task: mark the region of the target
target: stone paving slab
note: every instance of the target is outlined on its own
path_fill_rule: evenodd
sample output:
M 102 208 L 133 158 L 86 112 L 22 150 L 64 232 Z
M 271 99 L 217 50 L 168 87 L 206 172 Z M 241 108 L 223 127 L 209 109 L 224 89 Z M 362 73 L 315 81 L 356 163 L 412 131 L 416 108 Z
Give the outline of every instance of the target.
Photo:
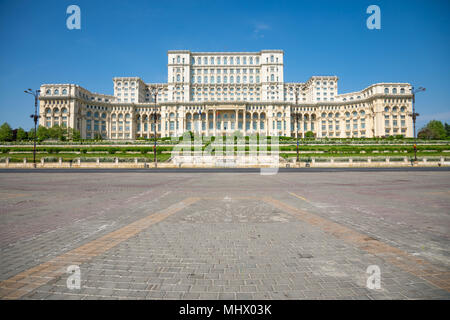
M 352 173 L 279 174 L 271 176 L 226 173 L 204 174 L 175 173 L 155 174 L 124 173 L 68 174 L 41 174 L 1 173 L 0 178 L 1 259 L 0 268 L 2 284 L 18 285 L 9 280 L 32 269 L 38 270 L 40 266 L 80 248 L 102 248 L 93 244 L 103 237 L 120 234 L 121 240 L 80 262 L 81 289 L 67 289 L 68 273 L 47 274 L 46 278 L 35 272 L 36 286 L 24 288 L 18 298 L 27 299 L 336 299 L 449 299 L 449 264 L 448 246 L 450 202 L 449 198 L 450 174 L 429 172 L 413 173 Z M 420 259 L 439 272 L 441 282 L 431 281 L 394 261 L 330 232 L 329 225 L 334 224 L 337 229 L 371 238 L 384 248 L 393 248 L 397 256 L 404 253 L 410 259 Z M 372 264 L 381 268 L 381 289 L 371 290 L 366 287 L 367 276 L 366 270 Z M 148 225 L 142 225 L 136 230 L 131 225 L 174 206 L 178 210 Z M 301 219 L 295 213 L 296 209 L 311 215 L 316 220 Z M 200 199 L 181 207 L 176 205 L 188 198 Z M 0 285 L 0 297 L 9 288 Z

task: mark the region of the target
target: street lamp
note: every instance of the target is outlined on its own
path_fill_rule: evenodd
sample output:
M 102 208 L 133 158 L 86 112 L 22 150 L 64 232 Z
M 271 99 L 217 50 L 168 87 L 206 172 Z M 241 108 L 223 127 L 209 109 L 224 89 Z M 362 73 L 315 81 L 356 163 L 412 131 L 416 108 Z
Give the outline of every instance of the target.
M 157 117 L 157 97 L 159 93 L 159 89 L 158 87 L 154 87 L 153 89 L 152 87 L 151 93 L 153 96 L 155 105 L 154 108 L 153 112 L 154 128 L 154 163 L 156 169 L 157 167 L 156 146 L 156 135 Z
M 416 163 L 417 159 L 417 155 L 416 136 L 416 119 L 418 115 L 420 114 L 415 112 L 415 95 L 416 93 L 425 91 L 426 89 L 422 87 L 419 87 L 416 89 L 415 90 L 413 86 L 411 89 L 413 106 L 413 110 L 412 114 L 409 115 L 412 116 L 413 122 L 414 142 L 414 160 Z
M 39 117 L 37 110 L 37 106 L 40 92 L 40 90 L 37 90 L 33 91 L 32 89 L 28 89 L 24 91 L 25 93 L 33 95 L 35 99 L 35 110 L 34 114 L 30 115 L 31 119 L 32 117 L 34 121 L 34 138 L 33 157 L 33 167 L 36 168 L 36 146 L 37 128 L 37 124 Z

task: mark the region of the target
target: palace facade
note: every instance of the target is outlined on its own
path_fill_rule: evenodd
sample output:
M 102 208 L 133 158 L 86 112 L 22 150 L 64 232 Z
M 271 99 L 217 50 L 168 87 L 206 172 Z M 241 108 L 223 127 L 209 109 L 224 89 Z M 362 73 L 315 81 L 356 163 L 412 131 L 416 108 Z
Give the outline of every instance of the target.
M 168 83 L 145 83 L 140 77 L 118 77 L 113 79 L 114 95 L 94 93 L 76 84 L 43 84 L 40 89 L 40 125 L 51 127 L 57 124 L 79 130 L 83 139 L 89 139 L 99 135 L 106 139 L 132 140 L 141 137 L 152 138 L 156 132 L 157 137 L 181 136 L 185 131 L 193 131 L 210 136 L 225 134 L 240 131 L 243 135 L 258 134 L 304 137 L 306 132 L 311 131 L 317 137 L 341 138 L 358 137 L 377 137 L 394 135 L 413 136 L 411 115 L 412 111 L 411 85 L 407 83 L 376 83 L 358 92 L 338 93 L 338 76 L 313 76 L 303 83 L 284 82 L 284 52 L 280 50 L 263 50 L 259 52 L 194 52 L 177 50 L 168 52 Z

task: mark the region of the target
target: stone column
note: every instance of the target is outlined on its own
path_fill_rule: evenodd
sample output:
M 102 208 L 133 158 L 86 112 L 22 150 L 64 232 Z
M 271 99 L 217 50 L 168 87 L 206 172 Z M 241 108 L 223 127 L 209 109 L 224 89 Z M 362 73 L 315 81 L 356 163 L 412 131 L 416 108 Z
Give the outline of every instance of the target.
M 134 115 L 131 111 L 130 122 L 130 129 L 129 133 L 130 133 L 129 139 L 134 139 Z
M 235 112 L 235 131 L 238 130 L 238 118 L 239 110 L 238 108 Z
M 217 113 L 216 109 L 213 109 L 213 121 L 214 129 L 213 127 L 214 136 L 216 136 L 216 126 L 217 128 L 216 121 L 216 113 Z
M 246 108 L 244 108 L 243 117 L 243 135 L 246 136 Z
M 205 110 L 206 119 L 205 124 L 206 122 L 205 132 L 206 130 L 206 134 L 207 136 L 211 135 L 209 133 L 209 111 L 207 110 Z

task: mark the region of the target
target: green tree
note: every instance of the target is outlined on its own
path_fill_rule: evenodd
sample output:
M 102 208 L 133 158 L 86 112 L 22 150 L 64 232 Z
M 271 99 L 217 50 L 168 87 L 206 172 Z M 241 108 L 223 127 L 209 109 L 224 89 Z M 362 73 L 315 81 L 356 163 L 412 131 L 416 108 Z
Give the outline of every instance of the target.
M 40 141 L 42 141 L 50 138 L 49 131 L 49 129 L 45 127 L 40 125 L 37 130 L 37 139 Z
M 35 131 L 33 127 L 28 133 L 28 139 L 33 140 L 35 136 Z
M 314 138 L 315 137 L 313 132 L 311 131 L 307 131 L 305 134 L 305 138 Z
M 450 125 L 446 123 L 445 124 L 446 136 L 449 137 L 450 137 Z
M 66 128 L 61 127 L 57 124 L 56 123 L 53 127 L 48 129 L 49 138 L 52 139 L 56 139 L 61 141 L 65 141 L 67 132 Z
M 432 131 L 429 128 L 425 127 L 418 132 L 417 137 L 420 139 L 432 139 L 433 135 Z
M 22 141 L 27 139 L 27 133 L 23 128 L 19 127 L 17 130 L 16 136 L 16 140 L 18 141 Z
M 443 125 L 441 121 L 436 120 L 432 120 L 427 124 L 425 128 L 429 129 L 422 133 L 423 137 L 424 136 L 430 137 L 427 139 L 445 139 L 446 137 L 446 130 Z M 422 128 L 421 131 L 423 130 Z
M 12 129 L 9 124 L 5 122 L 0 127 L 0 141 L 12 141 L 13 137 L 13 133 Z
M 75 141 L 80 141 L 81 139 L 81 135 L 79 130 L 73 129 L 72 130 L 72 140 Z

